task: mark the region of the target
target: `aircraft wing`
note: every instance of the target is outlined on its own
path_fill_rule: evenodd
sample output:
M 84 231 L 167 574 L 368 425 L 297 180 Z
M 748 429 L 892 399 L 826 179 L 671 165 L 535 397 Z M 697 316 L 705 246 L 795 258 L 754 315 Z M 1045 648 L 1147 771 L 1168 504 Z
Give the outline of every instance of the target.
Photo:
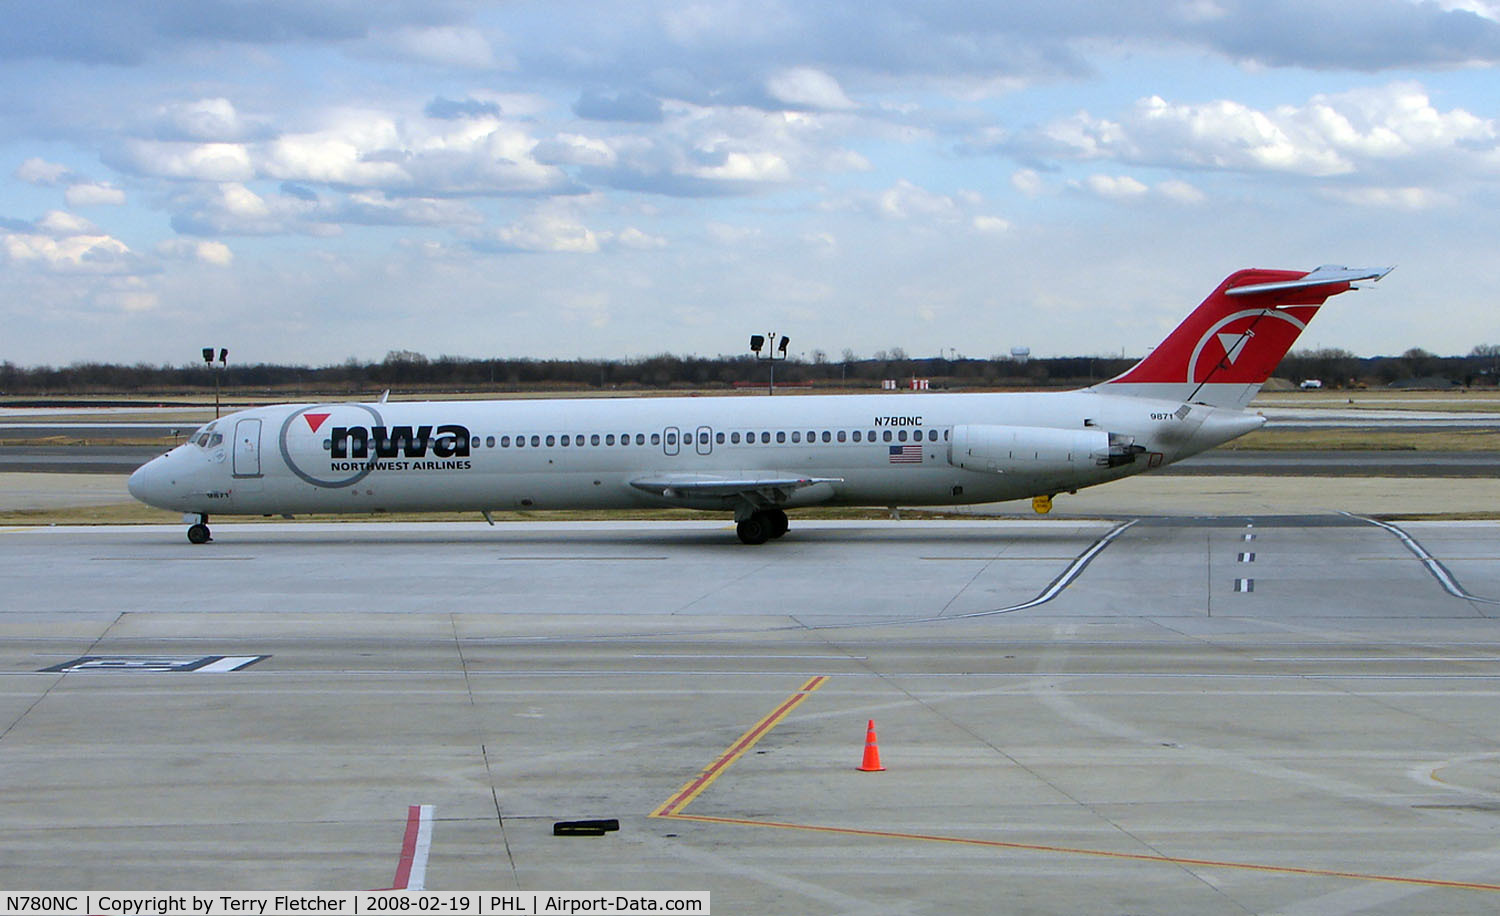
M 720 478 L 701 476 L 670 475 L 636 479 L 630 482 L 632 487 L 670 499 L 693 499 L 742 496 L 755 505 L 773 505 L 785 503 L 794 491 L 820 484 L 842 483 L 844 478 L 802 477 L 770 477 Z

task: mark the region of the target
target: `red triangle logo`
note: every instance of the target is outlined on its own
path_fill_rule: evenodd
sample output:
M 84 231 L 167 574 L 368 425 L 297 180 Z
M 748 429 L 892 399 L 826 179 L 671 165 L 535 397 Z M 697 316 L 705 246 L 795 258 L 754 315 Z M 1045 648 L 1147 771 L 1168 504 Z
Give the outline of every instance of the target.
M 312 432 L 316 433 L 321 425 L 332 415 L 329 413 L 305 413 L 304 416 Z

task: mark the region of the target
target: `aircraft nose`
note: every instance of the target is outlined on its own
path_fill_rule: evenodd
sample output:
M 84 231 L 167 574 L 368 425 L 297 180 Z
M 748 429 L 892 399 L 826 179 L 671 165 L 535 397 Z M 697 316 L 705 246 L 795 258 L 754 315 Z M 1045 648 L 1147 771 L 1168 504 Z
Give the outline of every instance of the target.
M 162 503 L 168 494 L 169 487 L 165 478 L 165 455 L 153 459 L 140 467 L 130 475 L 127 485 L 130 493 L 134 498 L 148 505 L 164 508 Z

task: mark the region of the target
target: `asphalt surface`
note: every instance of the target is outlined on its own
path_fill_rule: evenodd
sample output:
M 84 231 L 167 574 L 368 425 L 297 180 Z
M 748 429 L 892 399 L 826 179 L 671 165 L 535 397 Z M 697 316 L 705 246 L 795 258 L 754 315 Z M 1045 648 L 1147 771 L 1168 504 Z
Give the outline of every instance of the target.
M 0 885 L 32 889 L 355 889 L 391 886 L 411 805 L 434 806 L 424 886 L 432 890 L 710 890 L 714 912 L 1239 914 L 1494 913 L 1500 906 L 1500 628 L 1500 524 L 1377 525 L 1354 517 L 1290 514 L 1089 522 L 797 522 L 784 540 L 750 549 L 723 523 L 220 525 L 210 545 L 189 546 L 180 527 L 0 529 L 0 779 Z M 621 830 L 600 838 L 554 837 L 552 823 L 586 817 L 619 818 Z M 875 721 L 884 772 L 860 772 L 867 721 Z

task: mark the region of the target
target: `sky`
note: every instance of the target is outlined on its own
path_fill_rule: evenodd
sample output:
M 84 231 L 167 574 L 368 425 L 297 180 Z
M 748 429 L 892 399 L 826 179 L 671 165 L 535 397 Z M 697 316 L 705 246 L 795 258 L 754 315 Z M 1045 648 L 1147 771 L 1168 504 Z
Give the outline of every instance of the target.
M 26 366 L 88 362 L 191 364 L 205 345 L 230 349 L 230 363 L 335 364 L 405 350 L 435 356 L 585 359 L 744 353 L 750 333 L 783 333 L 803 359 L 901 348 L 911 355 L 1142 355 L 1234 269 L 1399 266 L 1374 289 L 1333 298 L 1298 344 L 1377 356 L 1419 347 L 1447 356 L 1500 340 L 1500 0 L 1006 0 L 633 0 L 466 2 L 462 0 L 9 0 L 0 46 L 0 360 Z

